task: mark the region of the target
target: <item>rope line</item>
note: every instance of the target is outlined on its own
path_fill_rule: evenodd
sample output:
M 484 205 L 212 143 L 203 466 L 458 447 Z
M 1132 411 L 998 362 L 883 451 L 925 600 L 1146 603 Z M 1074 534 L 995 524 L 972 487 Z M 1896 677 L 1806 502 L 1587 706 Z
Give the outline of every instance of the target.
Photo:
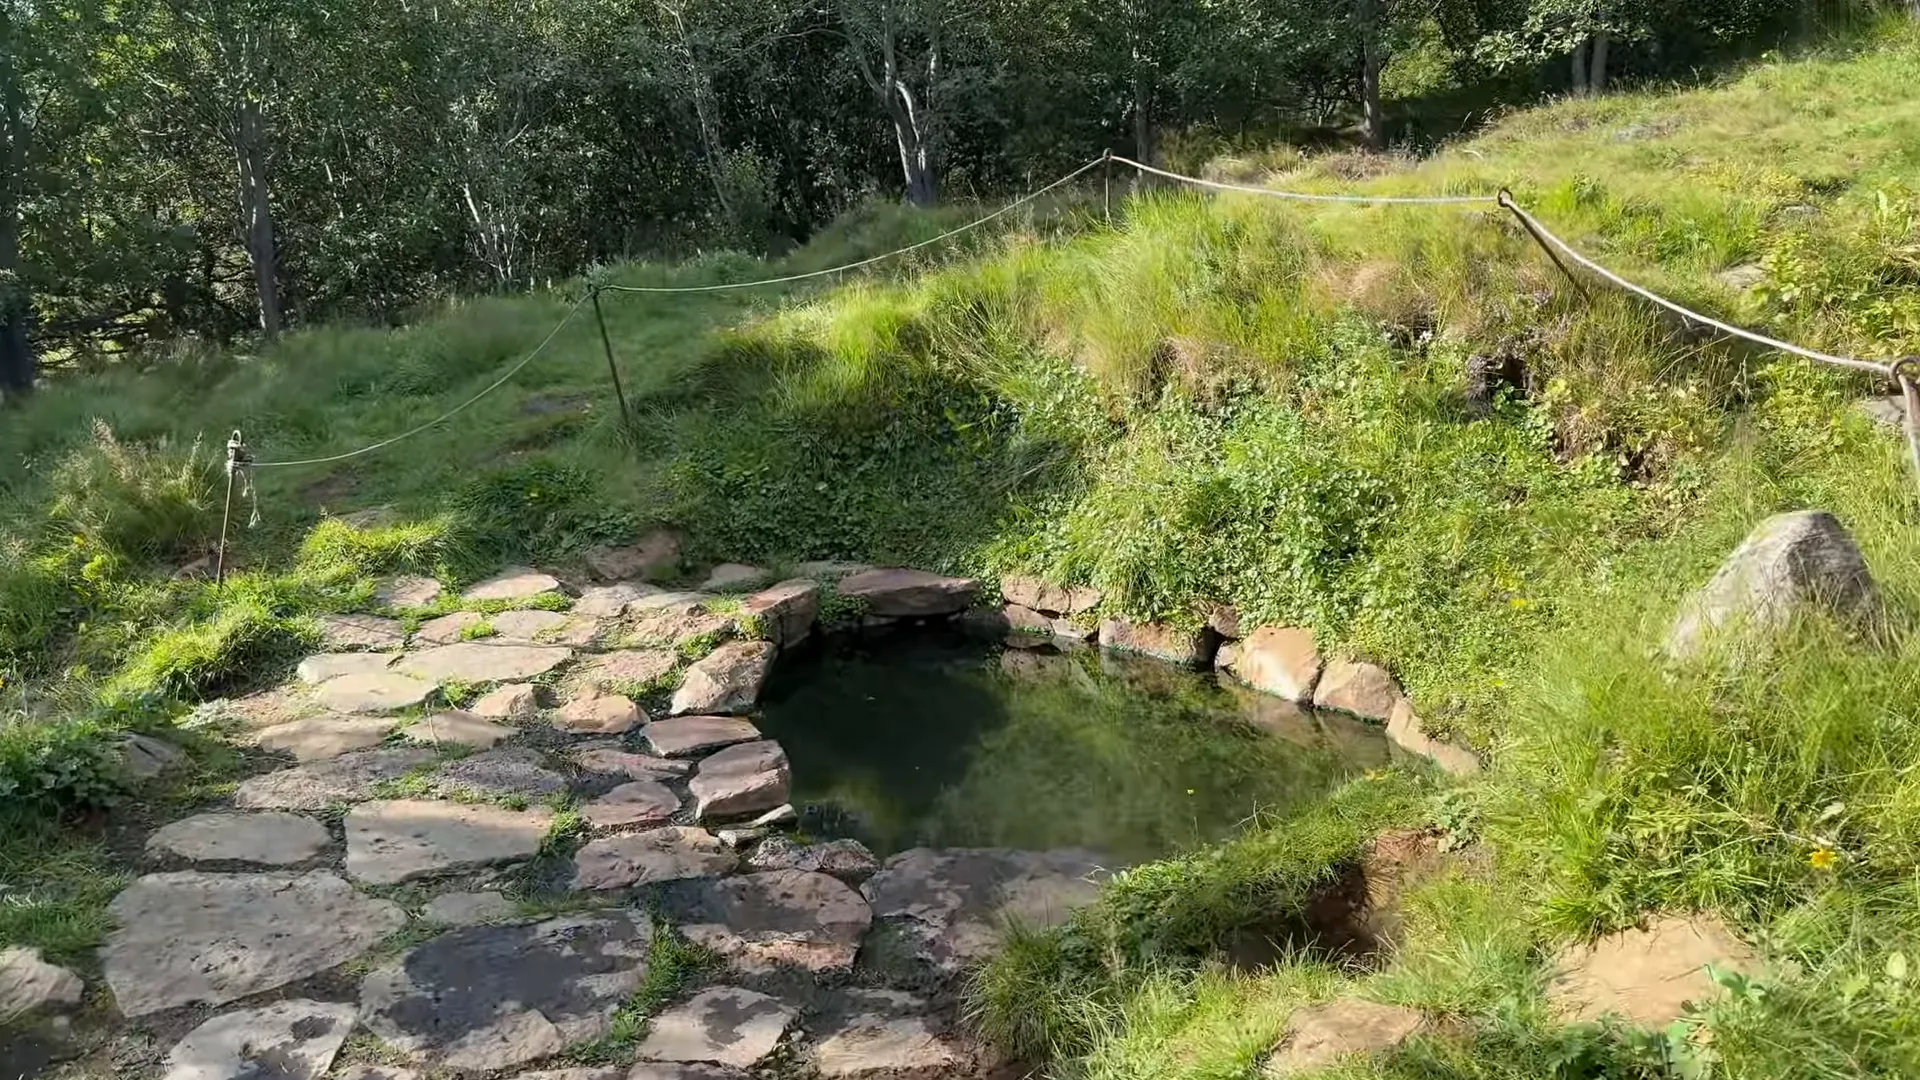
M 1761 345 L 1821 363 L 1888 376 L 1895 374 L 1891 364 L 1834 355 L 1807 348 L 1730 324 L 1685 307 L 1623 277 L 1578 251 L 1513 201 L 1510 195 L 1503 191 L 1499 197 L 1500 204 L 1530 225 L 1570 259 L 1616 286 L 1694 322 Z
M 857 269 L 934 245 L 987 224 L 1078 178 L 1106 161 L 1105 156 L 1093 160 L 1055 181 L 1026 195 L 983 217 L 928 239 L 898 249 L 840 266 L 797 274 L 749 281 L 698 286 L 657 286 L 601 285 L 599 289 L 607 292 L 666 294 L 711 292 L 733 290 L 796 282 Z
M 349 452 L 325 457 L 287 461 L 251 462 L 248 467 L 253 469 L 287 467 L 332 463 L 357 457 L 392 445 L 437 426 L 468 408 L 504 385 L 542 353 L 579 312 L 585 301 L 585 296 L 575 300 L 563 316 L 533 350 L 490 385 L 472 397 L 435 418 L 390 438 Z
M 1400 196 L 1323 194 L 1296 192 L 1207 180 L 1154 167 L 1115 154 L 1111 160 L 1146 173 L 1200 187 L 1296 201 L 1353 204 L 1416 205 L 1474 205 L 1496 202 L 1495 197 L 1488 195 L 1466 196 Z

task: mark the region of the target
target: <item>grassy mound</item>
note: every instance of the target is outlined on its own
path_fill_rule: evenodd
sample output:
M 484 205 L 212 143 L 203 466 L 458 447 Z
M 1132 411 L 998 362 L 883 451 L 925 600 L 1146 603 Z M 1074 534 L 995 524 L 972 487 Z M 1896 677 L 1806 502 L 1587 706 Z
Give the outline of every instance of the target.
M 1707 340 L 1618 295 L 1572 291 L 1511 219 L 1495 209 L 1327 208 L 1154 189 L 1129 197 L 1112 227 L 1073 199 L 1046 204 L 942 263 L 912 262 L 884 278 L 775 293 L 605 297 L 636 420 L 618 422 L 593 321 L 576 317 L 513 383 L 409 444 L 332 465 L 264 470 L 237 549 L 244 571 L 224 590 L 172 575 L 217 533 L 221 479 L 208 450 L 237 426 L 265 461 L 328 455 L 389 436 L 468 398 L 554 326 L 570 293 L 464 301 L 406 330 L 334 329 L 297 334 L 260 357 L 197 353 L 51 388 L 0 430 L 0 711 L 0 768 L 55 810 L 101 796 L 43 763 L 97 745 L 65 734 L 166 719 L 192 701 L 269 675 L 307 639 L 312 614 L 366 604 L 374 575 L 406 569 L 462 582 L 507 561 L 557 562 L 660 521 L 685 528 L 696 560 L 854 558 L 991 574 L 1017 570 L 1104 588 L 1117 611 L 1181 623 L 1233 602 L 1249 623 L 1292 622 L 1395 670 L 1429 718 L 1486 750 L 1497 768 L 1476 786 L 1434 793 L 1400 777 L 1362 781 L 1321 817 L 1257 826 L 1227 847 L 1140 869 L 1064 932 L 1026 936 L 983 976 L 976 1000 L 987 1030 L 1064 1076 L 1244 1076 L 1300 1003 L 1348 993 L 1422 1006 L 1449 1023 L 1347 1076 L 1909 1076 L 1920 1069 L 1910 958 L 1920 959 L 1920 784 L 1910 634 L 1920 573 L 1914 480 L 1900 442 L 1850 406 L 1878 388 L 1865 379 Z M 1815 56 L 1768 61 L 1706 89 L 1625 94 L 1526 111 L 1425 161 L 1387 168 L 1345 157 L 1219 161 L 1221 174 L 1311 189 L 1489 193 L 1504 185 L 1573 243 L 1679 300 L 1828 350 L 1882 357 L 1920 351 L 1920 274 L 1911 150 L 1920 140 L 1920 36 L 1902 22 Z M 1834 511 L 1857 535 L 1890 600 L 1892 639 L 1863 643 L 1816 624 L 1794 629 L 1764 666 L 1669 672 L 1647 654 L 1676 602 L 1765 514 L 1810 505 Z M 1565 1026 L 1543 1004 L 1548 959 L 1563 943 L 1664 908 L 1721 912 L 1783 963 L 1675 1030 L 1649 1036 Z M 1285 910 L 1386 824 L 1433 823 L 1499 853 L 1425 884 L 1408 898 L 1409 940 L 1381 971 L 1353 973 L 1308 954 L 1258 977 L 1229 974 L 1208 959 L 1218 934 Z M 811 269 L 939 231 L 970 213 L 880 211 L 848 224 L 773 270 Z M 768 266 L 726 255 L 682 267 L 615 267 L 615 281 L 693 283 L 761 276 Z M 386 507 L 390 523 L 357 528 L 327 515 Z

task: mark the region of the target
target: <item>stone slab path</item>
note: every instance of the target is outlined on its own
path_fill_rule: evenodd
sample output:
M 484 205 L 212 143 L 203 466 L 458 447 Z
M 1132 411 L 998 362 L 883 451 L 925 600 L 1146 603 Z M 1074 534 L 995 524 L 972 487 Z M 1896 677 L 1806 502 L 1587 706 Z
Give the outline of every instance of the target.
M 1091 897 L 1098 858 L 1079 852 L 914 851 L 881 863 L 850 839 L 803 845 L 777 831 L 795 821 L 788 755 L 749 719 L 780 648 L 811 636 L 824 586 L 794 579 L 710 609 L 713 597 L 621 581 L 589 589 L 568 612 L 555 577 L 514 570 L 466 592 L 489 607 L 403 623 L 443 594 L 431 579 L 392 580 L 378 591 L 384 613 L 321 619 L 325 652 L 308 658 L 251 725 L 250 738 L 283 762 L 238 784 L 230 804 L 163 825 L 145 841 L 150 871 L 120 893 L 100 965 L 118 1011 L 172 1033 L 166 1080 L 397 1080 L 483 1075 L 519 1080 L 738 1080 L 777 1061 L 829 1077 L 973 1077 L 983 1059 L 955 1035 L 952 1009 L 897 990 L 841 988 L 876 922 L 901 926 L 939 980 L 987 953 L 1007 916 L 1042 922 Z M 655 1015 L 630 1067 L 574 1069 L 555 1057 L 604 1036 L 645 981 L 657 930 L 652 912 L 724 960 L 716 980 Z M 944 612 L 973 595 L 975 582 L 884 570 L 855 583 L 863 598 L 892 612 Z M 369 1033 L 406 1062 L 335 1062 L 355 1030 Z M 670 717 L 651 719 L 632 697 L 679 679 Z M 58 1001 L 80 998 L 79 978 L 25 955 L 8 972 L 51 970 L 74 984 Z M 726 639 L 695 663 L 681 655 L 695 631 Z M 744 612 L 770 640 L 748 640 L 726 612 Z M 739 572 L 713 587 L 749 589 L 769 575 Z

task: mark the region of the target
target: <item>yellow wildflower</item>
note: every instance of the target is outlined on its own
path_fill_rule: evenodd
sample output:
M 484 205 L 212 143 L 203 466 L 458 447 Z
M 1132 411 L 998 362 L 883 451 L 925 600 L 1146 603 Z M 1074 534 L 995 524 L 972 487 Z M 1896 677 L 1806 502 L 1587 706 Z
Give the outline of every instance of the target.
M 1838 857 L 1834 851 L 1824 846 L 1812 852 L 1807 862 L 1815 869 L 1822 871 L 1830 871 L 1837 865 Z

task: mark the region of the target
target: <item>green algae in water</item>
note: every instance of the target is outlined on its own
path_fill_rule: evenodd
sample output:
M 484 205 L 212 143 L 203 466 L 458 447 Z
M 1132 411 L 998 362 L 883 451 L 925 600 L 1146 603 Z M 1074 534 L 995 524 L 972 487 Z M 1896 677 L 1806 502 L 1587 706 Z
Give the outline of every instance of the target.
M 1308 714 L 1284 702 L 1156 661 L 1083 650 L 1060 653 L 993 649 L 957 637 L 906 635 L 842 644 L 782 663 L 764 697 L 760 727 L 785 747 L 792 765 L 795 802 L 810 833 L 858 838 L 882 855 L 916 846 L 1083 847 L 1129 861 L 1157 857 L 1229 834 L 1253 815 L 1285 815 L 1324 795 L 1344 778 L 1387 760 L 1386 743 L 1378 730 Z

